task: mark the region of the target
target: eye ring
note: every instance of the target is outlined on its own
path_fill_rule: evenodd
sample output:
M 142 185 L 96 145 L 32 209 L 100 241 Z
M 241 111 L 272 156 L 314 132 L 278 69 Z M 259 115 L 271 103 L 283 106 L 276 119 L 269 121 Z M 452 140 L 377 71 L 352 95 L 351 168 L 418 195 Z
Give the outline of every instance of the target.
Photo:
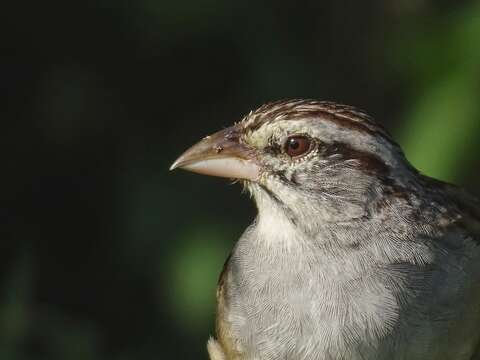
M 297 158 L 305 155 L 310 152 L 313 148 L 314 143 L 311 138 L 305 135 L 292 135 L 287 138 L 284 143 L 283 149 L 286 154 L 292 158 Z

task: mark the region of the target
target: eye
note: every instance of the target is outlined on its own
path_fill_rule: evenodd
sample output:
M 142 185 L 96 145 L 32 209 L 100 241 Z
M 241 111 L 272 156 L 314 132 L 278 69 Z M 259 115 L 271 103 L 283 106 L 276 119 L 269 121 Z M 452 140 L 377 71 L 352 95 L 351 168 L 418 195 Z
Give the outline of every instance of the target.
M 297 135 L 288 137 L 284 145 L 284 149 L 285 153 L 292 157 L 297 157 L 305 154 L 311 150 L 312 141 L 309 137 L 301 135 Z

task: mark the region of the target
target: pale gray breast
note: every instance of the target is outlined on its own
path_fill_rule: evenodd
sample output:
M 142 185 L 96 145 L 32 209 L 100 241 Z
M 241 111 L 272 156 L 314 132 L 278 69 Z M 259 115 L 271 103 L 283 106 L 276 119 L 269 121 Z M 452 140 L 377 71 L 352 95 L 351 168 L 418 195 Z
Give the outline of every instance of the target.
M 461 358 L 458 348 L 464 346 L 465 355 L 471 351 L 472 344 L 463 339 L 474 339 L 473 333 L 478 327 L 478 310 L 473 311 L 472 305 L 479 297 L 476 291 L 469 291 L 469 278 L 479 268 L 471 265 L 473 257 L 478 259 L 478 249 L 461 246 L 452 253 L 440 247 L 409 247 L 405 253 L 421 252 L 424 264 L 406 261 L 391 262 L 387 257 L 395 255 L 382 253 L 385 246 L 394 248 L 391 243 L 378 245 L 372 240 L 371 245 L 357 248 L 342 256 L 334 256 L 297 238 L 299 246 L 291 248 L 286 253 L 268 241 L 257 238 L 257 233 L 253 227 L 238 242 L 230 261 L 228 290 L 230 307 L 227 316 L 232 325 L 232 332 L 253 359 L 338 359 L 340 354 L 347 359 L 365 358 L 378 359 L 425 358 L 426 354 L 445 356 L 450 352 Z M 452 331 L 457 326 L 462 326 L 466 331 Z M 404 256 L 401 251 L 394 256 Z M 441 340 L 447 345 L 442 349 Z M 471 251 L 467 257 L 464 251 Z
M 298 247 L 290 248 L 288 253 L 284 253 L 270 243 L 254 238 L 256 232 L 252 231 L 239 241 L 232 257 L 230 265 L 231 281 L 230 320 L 233 324 L 233 330 L 245 346 L 260 354 L 262 359 L 276 359 L 280 358 L 305 359 L 325 358 L 326 350 L 336 354 L 348 351 L 348 343 L 360 342 L 360 337 L 367 335 L 374 341 L 377 333 L 386 333 L 386 327 L 395 323 L 397 307 L 395 296 L 374 273 L 363 265 L 361 255 L 344 260 L 332 257 L 320 249 L 312 247 L 298 238 Z

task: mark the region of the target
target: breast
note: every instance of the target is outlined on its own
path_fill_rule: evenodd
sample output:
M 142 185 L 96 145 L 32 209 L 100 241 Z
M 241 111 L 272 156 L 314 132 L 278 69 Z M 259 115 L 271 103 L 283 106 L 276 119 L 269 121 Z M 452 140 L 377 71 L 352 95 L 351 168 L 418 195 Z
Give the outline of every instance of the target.
M 246 258 L 243 250 L 234 254 L 220 284 L 218 294 L 218 334 L 225 346 L 241 353 L 258 353 L 262 359 L 291 358 L 313 358 L 332 351 L 336 353 L 345 351 L 362 337 L 366 340 L 369 335 L 373 340 L 379 334 L 387 333 L 397 320 L 396 299 L 380 281 L 370 280 L 368 276 L 355 276 L 337 261 L 323 259 L 320 263 L 312 254 L 295 254 L 291 259 L 271 258 L 267 260 L 268 255 L 250 245 L 251 254 Z M 295 263 L 294 259 L 302 259 Z
M 403 262 L 386 264 L 365 265 L 365 254 L 349 255 L 346 260 L 310 250 L 304 253 L 272 254 L 271 249 L 251 243 L 237 246 L 220 279 L 217 295 L 218 308 L 217 331 L 219 340 L 231 359 L 251 359 L 253 353 L 262 359 L 324 359 L 326 354 L 351 354 L 352 358 L 371 354 L 366 358 L 393 359 L 401 354 L 410 359 L 422 359 L 429 354 L 452 355 L 451 359 L 459 359 L 471 353 L 477 337 L 478 307 L 474 307 L 478 294 L 469 294 L 461 287 L 468 286 L 465 281 L 464 267 L 455 269 L 456 258 L 452 257 L 447 269 L 433 264 L 429 266 Z M 439 256 L 431 257 L 440 261 Z M 441 263 L 448 264 L 444 258 Z M 468 302 L 462 296 L 468 296 Z

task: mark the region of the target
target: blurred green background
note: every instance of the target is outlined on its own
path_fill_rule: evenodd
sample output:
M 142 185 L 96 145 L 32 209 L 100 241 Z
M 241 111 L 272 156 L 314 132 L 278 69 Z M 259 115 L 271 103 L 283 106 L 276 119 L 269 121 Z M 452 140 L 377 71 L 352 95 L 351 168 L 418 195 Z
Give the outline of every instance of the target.
M 364 108 L 396 135 L 413 164 L 429 175 L 457 183 L 479 195 L 480 77 L 480 3 L 472 1 L 389 0 L 364 2 L 334 1 L 285 2 L 273 0 L 257 3 L 204 0 L 163 1 L 159 0 L 117 1 L 100 0 L 95 2 L 22 3 L 12 2 L 2 10 L 2 56 L 0 60 L 1 141 L 0 216 L 2 234 L 0 257 L 0 359 L 116 359 L 206 359 L 205 342 L 213 331 L 215 282 L 231 246 L 256 214 L 252 202 L 226 181 L 180 172 L 169 173 L 167 169 L 176 156 L 201 137 L 229 125 L 260 104 L 280 98 L 303 97 L 333 100 Z

